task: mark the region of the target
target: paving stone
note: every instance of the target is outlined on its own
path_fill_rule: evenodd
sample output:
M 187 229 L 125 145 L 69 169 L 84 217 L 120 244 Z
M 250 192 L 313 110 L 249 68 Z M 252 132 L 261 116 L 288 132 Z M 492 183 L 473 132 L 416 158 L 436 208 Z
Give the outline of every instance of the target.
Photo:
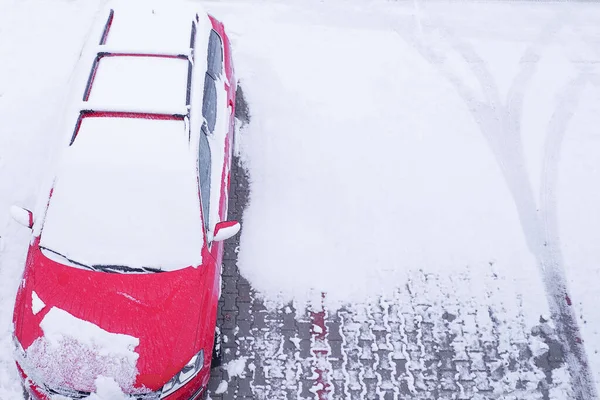
M 237 302 L 237 307 L 238 313 L 237 320 L 239 321 L 243 320 L 248 321 L 252 321 L 253 317 L 251 313 L 251 304 L 249 303 L 241 302 Z
M 251 302 L 252 300 L 252 292 L 250 284 L 246 283 L 242 283 L 242 279 L 240 279 L 238 285 L 237 284 L 238 291 L 237 302 L 245 303 L 247 302 Z
M 224 295 L 226 296 L 221 295 L 223 300 L 220 304 L 220 310 L 223 312 L 233 312 L 238 310 L 237 307 L 237 303 L 234 296 Z

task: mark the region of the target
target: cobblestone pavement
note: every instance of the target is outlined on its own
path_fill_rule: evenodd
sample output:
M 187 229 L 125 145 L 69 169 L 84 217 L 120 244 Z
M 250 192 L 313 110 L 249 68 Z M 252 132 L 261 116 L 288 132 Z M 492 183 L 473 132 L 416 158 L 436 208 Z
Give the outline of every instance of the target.
M 476 282 L 485 282 L 480 295 L 474 294 L 470 302 L 458 304 L 453 294 L 461 290 L 472 290 L 471 275 L 458 276 L 448 281 L 422 272 L 415 273 L 393 298 L 380 300 L 377 304 L 348 306 L 330 314 L 327 309 L 296 311 L 291 303 L 267 307 L 256 297 L 251 285 L 240 275 L 236 263 L 239 236 L 226 244 L 223 271 L 223 290 L 218 321 L 223 334 L 223 366 L 213 369 L 208 396 L 212 399 L 451 399 L 463 400 L 504 399 L 517 400 L 570 398 L 568 372 L 564 365 L 563 353 L 549 324 L 542 319 L 537 327 L 526 329 L 518 299 L 507 299 L 501 282 L 490 272 Z M 230 217 L 240 219 L 248 199 L 248 182 L 243 168 L 234 160 L 230 204 Z

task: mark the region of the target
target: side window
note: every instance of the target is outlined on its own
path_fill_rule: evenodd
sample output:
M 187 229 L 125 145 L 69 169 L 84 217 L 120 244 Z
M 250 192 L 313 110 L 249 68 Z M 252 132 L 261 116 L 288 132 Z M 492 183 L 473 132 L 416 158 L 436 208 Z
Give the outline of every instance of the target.
M 222 41 L 216 32 L 213 29 L 210 34 L 209 40 L 207 60 L 207 69 L 205 77 L 204 88 L 203 115 L 207 122 L 208 126 L 208 133 L 213 133 L 216 124 L 217 104 L 217 94 L 216 81 L 220 75 L 222 70 L 223 60 Z
M 217 94 L 216 83 L 214 79 L 207 73 L 205 76 L 203 102 L 202 112 L 205 119 L 208 125 L 208 134 L 213 133 L 216 124 L 217 104 Z
M 210 180 L 211 176 L 211 153 L 206 130 L 206 125 L 203 125 L 201 135 L 200 133 L 199 154 L 199 174 L 200 190 L 202 202 L 202 208 L 205 227 L 208 231 L 209 227 L 210 197 L 210 188 L 211 184 Z
M 217 33 L 213 29 L 210 34 L 209 41 L 207 60 L 207 66 L 208 64 L 207 72 L 212 78 L 216 80 L 220 75 L 222 71 L 223 63 L 223 54 L 222 43 L 221 39 Z
M 210 212 L 211 169 L 211 153 L 208 140 L 208 136 L 214 132 L 217 114 L 217 90 L 216 81 L 222 72 L 223 64 L 223 53 L 221 40 L 217 33 L 213 30 L 210 35 L 208 48 L 207 63 L 207 70 L 205 75 L 203 99 L 202 112 L 204 118 L 206 122 L 202 125 L 200 137 L 199 150 L 199 179 L 205 228 L 209 230 Z

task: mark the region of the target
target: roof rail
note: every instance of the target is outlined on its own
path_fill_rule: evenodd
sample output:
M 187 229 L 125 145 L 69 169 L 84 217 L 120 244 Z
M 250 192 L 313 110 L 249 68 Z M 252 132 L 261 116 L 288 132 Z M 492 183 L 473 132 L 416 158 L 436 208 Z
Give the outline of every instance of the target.
M 174 116 L 183 118 L 187 116 L 189 111 L 188 106 L 156 109 L 151 109 L 140 107 L 130 104 L 104 104 L 86 101 L 81 103 L 80 109 L 82 113 L 90 112 L 124 114 L 141 114 L 164 115 Z
M 190 59 L 192 56 L 192 48 L 168 49 L 145 48 L 137 47 L 129 47 L 105 45 L 98 45 L 98 55 L 124 56 L 131 55 L 162 57 L 181 58 Z

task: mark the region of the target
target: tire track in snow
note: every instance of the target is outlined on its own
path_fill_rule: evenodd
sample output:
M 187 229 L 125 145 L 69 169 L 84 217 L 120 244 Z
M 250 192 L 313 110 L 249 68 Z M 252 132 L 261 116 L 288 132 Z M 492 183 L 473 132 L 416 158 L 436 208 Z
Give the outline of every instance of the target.
M 522 296 L 519 292 L 512 296 L 510 282 L 500 276 L 493 263 L 490 264 L 490 273 L 483 279 L 486 283 L 486 296 L 489 304 L 497 304 L 496 308 L 488 306 L 488 313 L 492 323 L 492 329 L 493 343 L 483 345 L 487 361 L 491 371 L 491 377 L 498 385 L 502 385 L 503 391 L 518 394 L 525 398 L 533 400 L 549 400 L 547 388 L 552 382 L 539 367 L 535 365 L 535 358 L 542 355 L 536 349 L 543 346 L 541 339 L 535 338 L 528 332 L 523 311 Z M 564 394 L 567 388 L 561 388 Z M 513 321 L 512 325 L 506 322 Z M 565 366 L 560 367 L 565 370 Z M 538 387 L 538 391 L 533 390 Z
M 540 212 L 542 217 L 542 224 L 544 236 L 544 246 L 548 248 L 544 253 L 544 264 L 546 268 L 547 279 L 555 282 L 556 288 L 556 293 L 552 300 L 556 303 L 552 306 L 559 309 L 568 307 L 570 312 L 560 313 L 561 322 L 556 324 L 559 337 L 566 338 L 566 344 L 563 338 L 563 344 L 566 348 L 565 356 L 569 365 L 579 369 L 572 372 L 573 385 L 577 388 L 582 388 L 581 393 L 592 394 L 595 390 L 583 344 L 581 333 L 577 326 L 577 319 L 572 306 L 573 298 L 568 289 L 564 268 L 564 258 L 562 254 L 557 220 L 558 216 L 556 193 L 561 147 L 569 124 L 579 105 L 579 99 L 587 83 L 592 83 L 592 73 L 584 69 L 570 82 L 559 96 L 555 109 L 548 124 L 543 165 Z
M 596 390 L 587 359 L 581 333 L 577 326 L 577 318 L 573 305 L 573 298 L 568 289 L 565 270 L 561 267 L 565 264 L 559 233 L 557 194 L 558 176 L 561 148 L 571 120 L 579 107 L 581 94 L 588 84 L 598 87 L 598 76 L 594 69 L 593 63 L 579 62 L 587 57 L 583 54 L 577 54 L 575 60 L 571 58 L 571 63 L 577 67 L 578 73 L 563 89 L 557 96 L 556 105 L 547 127 L 540 193 L 540 211 L 544 242 L 544 263 L 547 267 L 548 279 L 556 282 L 556 295 L 553 300 L 557 303 L 554 307 L 561 308 L 568 308 L 570 312 L 562 314 L 563 322 L 557 325 L 558 336 L 568 338 L 564 355 L 568 363 L 578 366 L 580 370 L 572 379 L 572 385 L 576 388 L 582 387 L 582 392 L 592 393 Z M 592 41 L 582 33 L 580 26 L 576 23 L 573 28 L 583 44 L 588 46 L 596 55 L 600 55 L 600 51 Z
M 570 374 L 575 384 L 574 395 L 577 400 L 590 400 L 598 398 L 585 350 L 580 339 L 581 335 L 574 310 L 570 306 L 567 283 L 564 270 L 559 242 L 550 243 L 543 241 L 546 229 L 537 214 L 537 208 L 533 189 L 527 172 L 521 137 L 521 124 L 524 93 L 536 70 L 544 46 L 552 42 L 556 33 L 564 26 L 569 15 L 559 14 L 548 23 L 536 40 L 525 52 L 521 59 L 519 72 L 513 81 L 505 103 L 500 102 L 500 96 L 492 75 L 485 62 L 468 43 L 462 41 L 448 29 L 444 29 L 441 23 L 434 24 L 437 28 L 445 31 L 444 39 L 450 43 L 454 51 L 464 59 L 478 82 L 486 98 L 485 102 L 479 101 L 474 94 L 461 79 L 444 65 L 443 57 L 435 52 L 412 33 L 395 28 L 400 37 L 411 45 L 454 86 L 457 93 L 464 101 L 487 141 L 503 173 L 506 182 L 512 194 L 529 248 L 536 257 L 542 274 L 548 302 L 560 341 L 569 355 L 567 359 Z

